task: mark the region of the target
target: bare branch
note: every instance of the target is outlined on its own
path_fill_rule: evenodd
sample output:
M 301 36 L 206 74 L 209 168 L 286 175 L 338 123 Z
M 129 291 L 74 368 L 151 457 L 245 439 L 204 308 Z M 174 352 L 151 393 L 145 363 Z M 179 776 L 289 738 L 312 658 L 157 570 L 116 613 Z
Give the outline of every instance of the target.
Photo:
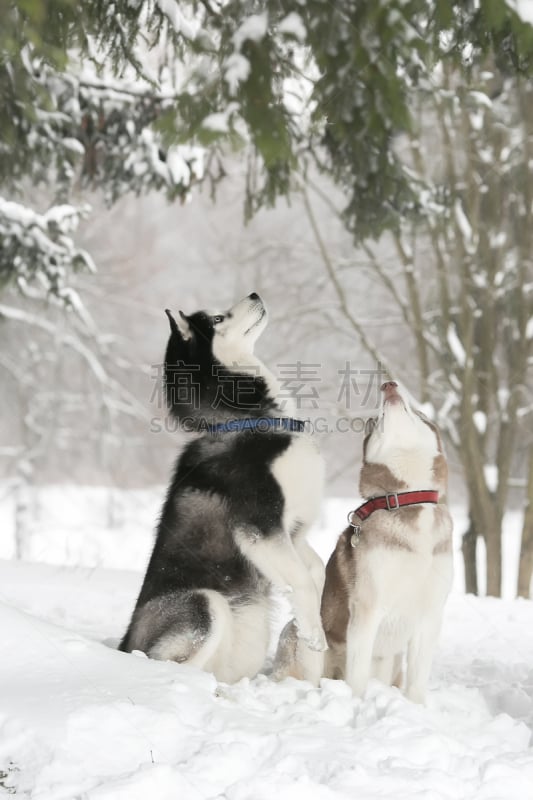
M 303 188 L 302 193 L 305 209 L 321 256 L 332 286 L 338 299 L 340 308 L 343 314 L 350 325 L 357 335 L 363 347 L 372 357 L 377 363 L 380 362 L 385 366 L 390 376 L 395 377 L 392 368 L 383 355 L 371 342 L 368 338 L 363 327 L 354 316 L 350 310 L 345 291 L 338 278 L 336 271 L 322 237 L 307 192 Z

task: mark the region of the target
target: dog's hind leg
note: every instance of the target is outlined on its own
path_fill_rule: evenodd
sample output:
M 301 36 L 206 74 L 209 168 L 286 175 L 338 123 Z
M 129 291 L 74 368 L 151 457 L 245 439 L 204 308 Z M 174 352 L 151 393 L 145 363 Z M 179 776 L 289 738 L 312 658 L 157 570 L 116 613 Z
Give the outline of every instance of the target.
M 231 621 L 231 611 L 227 602 L 219 593 L 207 590 L 200 590 L 168 598 L 160 598 L 147 604 L 143 610 L 151 615 L 155 612 L 149 606 L 156 602 L 160 620 L 159 630 L 146 649 L 147 654 L 152 658 L 160 660 L 171 660 L 181 663 L 187 663 L 209 670 L 211 664 L 215 659 Z
M 287 677 L 291 677 L 301 680 L 307 680 L 317 686 L 323 674 L 324 666 L 324 653 L 310 649 L 298 635 L 298 631 L 295 621 L 291 620 L 284 628 L 281 633 L 272 671 L 272 679 L 278 681 L 282 680 Z
M 298 645 L 297 629 L 294 620 L 292 620 L 286 624 L 281 633 L 279 639 L 271 676 L 273 680 L 278 681 L 282 680 L 287 677 L 292 677 L 300 680 L 303 679 L 303 672 L 298 661 L 297 645 Z

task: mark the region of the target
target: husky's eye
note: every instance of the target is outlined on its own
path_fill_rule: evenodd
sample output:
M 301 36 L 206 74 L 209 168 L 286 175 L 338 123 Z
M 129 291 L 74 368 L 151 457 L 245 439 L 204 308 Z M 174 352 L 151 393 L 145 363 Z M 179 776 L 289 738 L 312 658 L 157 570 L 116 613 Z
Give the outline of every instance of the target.
M 224 316 L 222 315 L 217 315 L 212 318 L 214 324 L 218 324 L 222 322 L 224 320 Z

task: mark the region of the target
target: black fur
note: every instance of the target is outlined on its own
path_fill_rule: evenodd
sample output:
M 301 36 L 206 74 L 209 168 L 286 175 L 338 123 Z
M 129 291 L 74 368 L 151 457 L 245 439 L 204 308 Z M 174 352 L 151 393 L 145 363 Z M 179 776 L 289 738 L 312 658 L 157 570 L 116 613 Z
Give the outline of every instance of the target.
M 183 318 L 190 328 L 192 335 L 190 339 L 184 339 L 171 315 L 167 310 L 171 324 L 171 333 L 165 354 L 165 383 L 167 404 L 172 415 L 177 420 L 199 419 L 204 430 L 206 424 L 212 424 L 232 418 L 256 417 L 263 416 L 274 408 L 274 400 L 268 396 L 266 383 L 263 377 L 223 365 L 213 356 L 212 345 L 214 330 L 213 317 L 202 311 Z
M 209 617 L 206 597 L 194 590 L 209 589 L 222 593 L 231 604 L 242 604 L 269 592 L 268 582 L 240 552 L 234 540 L 235 530 L 246 530 L 248 536 L 273 536 L 280 532 L 284 507 L 283 494 L 270 469 L 271 463 L 290 445 L 291 435 L 282 431 L 257 432 L 243 431 L 215 435 L 204 433 L 189 443 L 177 461 L 173 477 L 164 503 L 151 558 L 129 627 L 120 645 L 122 651 L 138 649 L 148 652 L 165 633 L 172 632 L 195 641 L 177 660 L 185 660 L 209 632 Z M 166 395 L 170 411 L 176 419 L 195 418 L 197 430 L 204 430 L 203 421 L 214 423 L 237 417 L 268 416 L 275 408 L 264 378 L 221 365 L 212 354 L 213 318 L 203 311 L 184 319 L 190 330 L 190 338 L 184 336 L 170 312 L 171 333 L 165 356 Z

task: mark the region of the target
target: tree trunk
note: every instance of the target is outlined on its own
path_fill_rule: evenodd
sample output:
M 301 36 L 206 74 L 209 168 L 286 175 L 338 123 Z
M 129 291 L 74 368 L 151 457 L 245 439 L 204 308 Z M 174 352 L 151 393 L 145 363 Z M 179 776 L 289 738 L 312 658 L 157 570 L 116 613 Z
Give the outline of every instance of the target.
M 527 491 L 525 502 L 524 517 L 522 533 L 517 592 L 518 596 L 528 598 L 530 597 L 530 588 L 533 571 L 533 447 L 531 445 L 529 459 Z
M 15 557 L 18 561 L 23 559 L 25 550 L 27 546 L 29 533 L 30 503 L 30 490 L 26 481 L 22 478 L 16 483 L 14 491 L 15 495 Z
M 471 516 L 470 516 L 468 529 L 462 537 L 462 544 L 461 548 L 464 562 L 465 590 L 466 594 L 478 594 L 478 581 L 477 570 L 476 553 L 477 533 Z
M 501 530 L 501 522 L 496 519 L 484 529 L 484 536 L 486 547 L 486 573 L 487 577 L 486 588 L 486 592 L 487 596 L 501 597 L 502 583 L 502 553 Z

